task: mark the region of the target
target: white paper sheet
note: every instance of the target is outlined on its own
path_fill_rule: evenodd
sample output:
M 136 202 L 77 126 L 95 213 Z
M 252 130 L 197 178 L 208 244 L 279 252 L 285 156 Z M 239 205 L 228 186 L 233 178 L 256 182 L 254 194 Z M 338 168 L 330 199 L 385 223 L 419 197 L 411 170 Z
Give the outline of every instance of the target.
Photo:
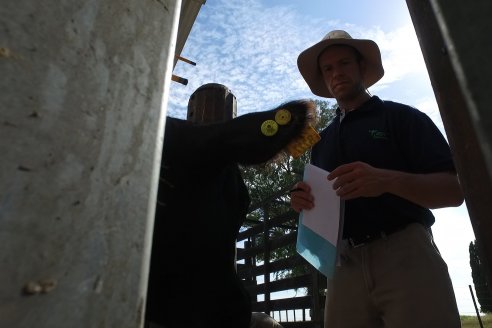
M 314 197 L 314 207 L 310 210 L 303 210 L 303 224 L 327 240 L 334 245 L 337 245 L 340 225 L 340 199 L 333 188 L 333 181 L 328 181 L 327 178 L 329 172 L 311 164 L 306 164 L 304 172 L 304 181 L 311 186 L 311 192 Z

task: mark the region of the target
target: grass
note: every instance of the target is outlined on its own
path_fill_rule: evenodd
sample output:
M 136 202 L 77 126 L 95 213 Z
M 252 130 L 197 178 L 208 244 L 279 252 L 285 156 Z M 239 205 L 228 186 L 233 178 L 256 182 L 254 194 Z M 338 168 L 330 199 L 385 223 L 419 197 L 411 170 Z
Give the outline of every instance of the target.
M 462 328 L 480 328 L 480 325 L 477 317 L 475 316 L 461 316 L 461 318 Z M 492 314 L 489 314 L 481 316 L 481 320 L 484 328 L 492 328 Z

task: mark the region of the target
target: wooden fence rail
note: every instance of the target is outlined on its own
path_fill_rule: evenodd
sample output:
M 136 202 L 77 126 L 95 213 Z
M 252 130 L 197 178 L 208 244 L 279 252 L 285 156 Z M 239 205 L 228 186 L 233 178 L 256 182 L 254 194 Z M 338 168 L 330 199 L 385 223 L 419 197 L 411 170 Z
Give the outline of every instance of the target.
M 275 238 L 270 237 L 271 228 L 282 226 L 297 216 L 291 211 L 284 214 L 257 224 L 239 233 L 238 244 L 237 253 L 237 271 L 251 296 L 253 304 L 253 312 L 264 312 L 272 316 L 286 328 L 323 328 L 323 313 L 325 298 L 326 279 L 297 253 L 285 258 L 270 261 L 271 253 L 276 250 L 287 247 L 294 247 L 297 239 L 297 232 L 295 227 L 290 227 L 292 232 Z M 302 267 L 298 275 L 289 275 L 281 274 Z

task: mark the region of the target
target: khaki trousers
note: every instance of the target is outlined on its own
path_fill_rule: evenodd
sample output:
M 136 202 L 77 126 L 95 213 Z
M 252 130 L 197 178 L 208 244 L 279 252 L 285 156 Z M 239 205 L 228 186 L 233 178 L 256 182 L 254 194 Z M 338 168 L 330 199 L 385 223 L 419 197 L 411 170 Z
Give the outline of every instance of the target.
M 446 265 L 433 241 L 431 234 L 421 225 L 414 223 L 404 229 L 354 249 L 346 243 L 341 250 L 340 261 L 341 265 L 336 268 L 333 278 L 328 280 L 327 300 L 325 306 L 325 328 L 381 328 L 449 328 L 462 327 L 452 285 Z

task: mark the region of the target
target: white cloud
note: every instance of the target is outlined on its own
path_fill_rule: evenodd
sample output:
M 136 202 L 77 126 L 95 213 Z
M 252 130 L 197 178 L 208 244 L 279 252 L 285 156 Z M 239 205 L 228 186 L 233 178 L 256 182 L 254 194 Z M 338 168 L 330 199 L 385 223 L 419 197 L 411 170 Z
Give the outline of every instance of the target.
M 219 83 L 227 86 L 236 97 L 238 105 L 238 114 L 269 109 L 284 101 L 299 98 L 314 98 L 298 71 L 296 63 L 298 54 L 303 50 L 321 39 L 330 29 L 341 28 L 348 30 L 353 36 L 374 39 L 380 46 L 386 73 L 382 80 L 371 89 L 376 91 L 388 88 L 394 82 L 416 74 L 426 74 L 418 42 L 411 23 L 387 33 L 377 27 L 370 28 L 344 23 L 334 20 L 323 21 L 300 15 L 291 7 L 276 6 L 268 8 L 259 1 L 208 1 L 202 8 L 181 55 L 196 62 L 198 66 L 191 66 L 179 61 L 174 73 L 188 79 L 190 83 L 186 86 L 175 83 L 171 85 L 169 116 L 185 117 L 188 99 L 197 88 L 206 83 Z
M 295 11 L 286 7 L 276 7 L 268 10 L 257 1 L 213 1 L 204 5 L 181 55 L 196 62 L 198 66 L 191 66 L 185 63 L 178 62 L 174 74 L 189 79 L 187 87 L 174 82 L 171 86 L 169 116 L 185 117 L 187 102 L 192 93 L 200 86 L 206 83 L 219 83 L 228 87 L 236 97 L 238 105 L 238 114 L 269 109 L 284 101 L 296 98 L 313 97 L 297 70 L 296 60 L 298 55 L 306 46 L 315 42 L 325 33 L 316 22 L 312 22 L 313 26 L 299 25 L 303 19 Z

